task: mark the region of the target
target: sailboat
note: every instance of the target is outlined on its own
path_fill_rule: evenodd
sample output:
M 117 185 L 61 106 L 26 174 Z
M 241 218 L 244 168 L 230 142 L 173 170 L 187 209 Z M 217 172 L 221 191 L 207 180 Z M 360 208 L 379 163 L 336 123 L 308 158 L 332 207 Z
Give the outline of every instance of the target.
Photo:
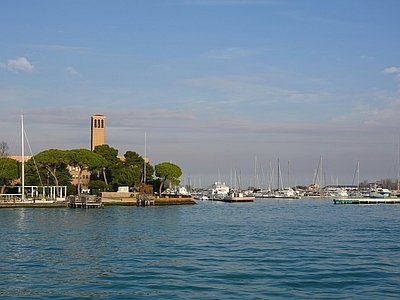
M 278 189 L 273 195 L 274 198 L 296 199 L 300 199 L 300 196 L 297 191 L 293 190 L 290 186 L 283 188 L 283 184 L 284 183 L 280 184 L 282 181 L 280 167 L 280 163 L 278 159 Z M 288 182 L 289 180 L 289 170 L 288 172 Z M 289 168 L 289 162 L 288 164 L 288 170 Z
M 24 116 L 25 115 L 21 114 L 21 182 L 20 193 L 16 195 L 21 197 L 21 202 L 26 203 L 35 203 L 34 197 L 37 196 L 39 191 L 38 186 L 33 186 L 25 187 L 25 141 L 24 120 Z M 48 203 L 53 203 L 57 200 L 65 201 L 65 199 L 67 188 L 66 186 L 42 186 L 42 194 L 43 196 L 40 202 L 43 203 L 43 202 Z M 29 200 L 25 192 L 26 187 L 29 190 L 30 189 L 31 198 Z M 46 195 L 45 189 L 49 190 L 50 194 L 48 198 Z M 57 199 L 57 190 L 61 194 Z

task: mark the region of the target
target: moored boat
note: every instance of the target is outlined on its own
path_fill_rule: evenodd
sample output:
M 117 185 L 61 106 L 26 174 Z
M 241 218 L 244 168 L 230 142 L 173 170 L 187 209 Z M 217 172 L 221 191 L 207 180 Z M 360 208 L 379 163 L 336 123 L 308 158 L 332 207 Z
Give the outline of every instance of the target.
M 295 199 L 299 199 L 301 198 L 298 192 L 294 190 L 290 187 L 288 187 L 281 190 L 278 190 L 274 193 L 272 197 L 275 198 Z
M 221 200 L 225 198 L 229 193 L 230 192 L 230 188 L 223 182 L 219 181 L 217 181 L 210 187 L 208 198 L 211 200 Z
M 387 189 L 383 188 L 373 188 L 375 189 L 371 189 L 369 193 L 369 198 L 377 198 L 381 199 L 383 198 L 387 198 L 391 196 L 391 191 Z
M 222 200 L 222 201 L 227 202 L 252 202 L 256 199 L 255 198 L 254 196 L 246 196 L 241 192 L 236 192 L 232 191 L 232 192 L 225 196 Z

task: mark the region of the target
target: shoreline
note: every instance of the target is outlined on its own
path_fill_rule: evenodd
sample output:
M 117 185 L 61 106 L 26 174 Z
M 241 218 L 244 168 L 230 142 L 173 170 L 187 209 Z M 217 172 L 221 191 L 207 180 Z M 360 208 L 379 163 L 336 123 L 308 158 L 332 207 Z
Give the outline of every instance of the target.
M 196 204 L 196 203 L 193 197 L 165 197 L 161 198 L 155 198 L 151 200 L 151 204 L 147 205 L 140 204 L 137 199 L 130 198 L 108 199 L 103 199 L 101 207 L 110 206 L 155 206 L 178 205 L 192 205 Z M 0 202 L 0 208 L 71 208 L 68 201 L 63 202 L 47 203 L 40 200 L 34 203 L 32 202 Z

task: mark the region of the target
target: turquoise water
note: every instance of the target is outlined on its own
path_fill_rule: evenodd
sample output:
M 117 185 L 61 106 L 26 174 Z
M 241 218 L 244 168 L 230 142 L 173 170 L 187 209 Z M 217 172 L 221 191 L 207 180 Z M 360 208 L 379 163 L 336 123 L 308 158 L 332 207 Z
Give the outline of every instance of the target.
M 144 207 L 107 207 L 103 209 L 69 209 L 65 208 L 43 209 L 22 208 L 14 209 L 0 209 L 0 297 L 32 299 L 45 298 L 60 299 L 95 298 L 130 299 L 392 299 L 400 298 L 400 205 L 334 205 L 330 199 L 272 200 L 257 200 L 253 203 L 227 203 L 204 201 L 192 206 Z

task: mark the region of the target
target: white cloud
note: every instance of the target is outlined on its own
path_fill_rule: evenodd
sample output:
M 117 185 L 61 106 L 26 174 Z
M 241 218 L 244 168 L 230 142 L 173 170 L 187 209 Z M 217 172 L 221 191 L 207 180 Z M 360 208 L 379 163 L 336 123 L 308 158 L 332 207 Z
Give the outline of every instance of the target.
M 70 75 L 80 75 L 80 73 L 79 73 L 72 67 L 67 67 L 66 70 Z
M 22 57 L 15 59 L 11 59 L 7 61 L 7 68 L 12 71 L 15 72 L 19 71 L 18 70 L 26 72 L 31 73 L 35 70 L 34 66 L 24 57 Z
M 392 67 L 388 68 L 385 68 L 383 71 L 384 74 L 396 74 L 395 78 L 398 80 L 400 80 L 400 68 L 398 67 Z
M 389 68 L 385 68 L 383 71 L 383 73 L 388 74 L 396 73 L 400 73 L 400 68 L 396 67 L 391 67 Z

